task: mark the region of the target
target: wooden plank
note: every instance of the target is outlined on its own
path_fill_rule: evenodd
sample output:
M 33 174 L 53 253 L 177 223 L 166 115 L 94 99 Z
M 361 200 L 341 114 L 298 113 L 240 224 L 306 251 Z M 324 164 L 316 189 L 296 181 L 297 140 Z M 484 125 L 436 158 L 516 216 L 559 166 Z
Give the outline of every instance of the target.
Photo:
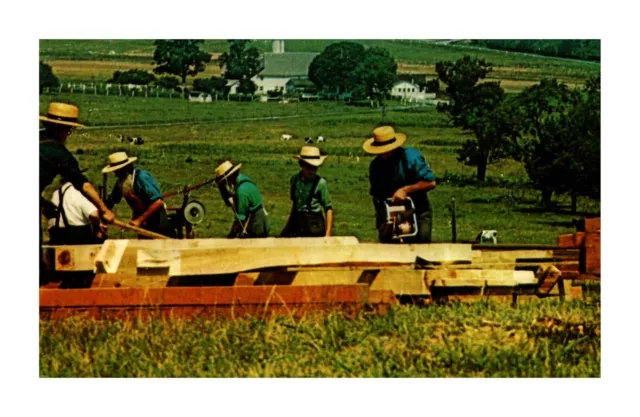
M 516 263 L 520 259 L 534 259 L 553 258 L 553 250 L 504 250 L 500 251 L 496 250 L 492 251 L 482 250 L 472 250 L 472 264 L 493 263 Z
M 584 231 L 588 233 L 600 233 L 601 229 L 601 218 L 599 217 L 597 218 L 585 218 L 584 221 Z
M 430 270 L 426 271 L 425 279 L 429 282 L 446 280 L 446 282 L 456 280 L 460 280 L 461 282 L 474 281 L 482 282 L 487 281 L 511 281 L 522 284 L 537 284 L 537 281 L 532 271 L 500 270 L 493 270 L 476 269 L 472 270 Z
M 137 273 L 140 275 L 181 275 L 180 272 L 181 259 L 179 251 L 175 250 L 165 250 L 139 249 L 137 252 Z
M 485 290 L 490 287 L 516 287 L 524 284 L 516 279 L 489 279 L 485 280 L 481 279 L 461 279 L 455 278 L 453 279 L 435 279 L 428 281 L 430 283 L 430 287 L 476 287 L 479 289 L 485 288 Z
M 557 268 L 553 266 L 543 268 L 541 267 L 536 274 L 538 285 L 538 294 L 549 294 L 553 288 L 558 282 L 562 274 Z
M 162 288 L 166 287 L 170 277 L 166 275 L 148 275 L 108 273 L 99 273 L 94 277 L 91 288 Z
M 471 260 L 471 245 L 457 244 L 384 245 L 378 244 L 360 244 L 341 246 L 319 246 L 311 250 L 307 247 L 290 247 L 285 250 L 280 247 L 197 249 L 186 249 L 180 251 L 181 259 L 181 275 L 207 275 L 236 273 L 267 268 L 312 265 L 321 265 L 329 263 L 357 263 L 374 265 L 379 262 L 387 262 L 413 264 L 418 256 L 423 258 L 437 261 L 462 260 Z
M 135 316 L 142 314 L 159 313 L 166 315 L 193 317 L 197 316 L 223 314 L 233 317 L 250 314 L 259 316 L 270 312 L 294 314 L 298 311 L 326 311 L 345 308 L 358 311 L 366 305 L 389 306 L 398 302 L 390 291 L 370 291 L 367 285 L 340 286 L 284 287 L 279 286 L 163 288 L 56 290 L 40 290 L 40 313 L 42 318 L 53 319 L 79 314 L 97 318 Z
M 95 271 L 95 259 L 102 245 L 63 245 L 57 246 L 47 245 L 43 245 L 42 248 L 47 258 L 52 260 L 51 263 L 56 271 Z
M 584 245 L 584 267 L 581 272 L 598 275 L 600 274 L 600 265 L 601 263 L 600 258 L 601 254 L 600 241 L 600 233 L 591 233 L 587 232 L 585 236 Z
M 104 243 L 95 259 L 96 271 L 98 273 L 115 273 L 118 269 L 118 267 L 129 242 L 128 240 L 109 240 Z
M 573 234 L 569 234 L 559 235 L 557 239 L 557 245 L 560 247 L 580 247 L 583 243 L 585 232 L 578 232 Z

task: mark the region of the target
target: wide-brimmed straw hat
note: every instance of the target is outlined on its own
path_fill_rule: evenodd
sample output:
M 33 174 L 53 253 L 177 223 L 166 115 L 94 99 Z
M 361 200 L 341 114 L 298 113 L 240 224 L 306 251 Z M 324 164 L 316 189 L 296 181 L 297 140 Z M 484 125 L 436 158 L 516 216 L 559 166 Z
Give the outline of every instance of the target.
M 225 179 L 238 170 L 242 167 L 241 163 L 234 165 L 230 160 L 225 161 L 216 168 L 216 182 L 219 182 Z
M 137 157 L 128 157 L 126 152 L 117 152 L 109 155 L 108 160 L 109 164 L 106 167 L 102 169 L 102 173 L 108 173 L 116 171 L 132 163 L 137 160 Z
M 78 118 L 79 110 L 76 106 L 68 104 L 56 102 L 49 103 L 49 105 L 47 114 L 39 117 L 40 121 L 76 127 L 85 127 L 78 122 Z
M 292 159 L 300 160 L 308 164 L 313 166 L 318 167 L 322 164 L 327 157 L 327 155 L 321 156 L 319 148 L 310 146 L 303 146 L 300 151 L 300 155 L 294 155 Z
M 406 135 L 396 131 L 390 126 L 382 126 L 373 130 L 373 137 L 368 139 L 363 145 L 364 151 L 371 154 L 379 154 L 388 152 L 403 145 L 406 139 Z

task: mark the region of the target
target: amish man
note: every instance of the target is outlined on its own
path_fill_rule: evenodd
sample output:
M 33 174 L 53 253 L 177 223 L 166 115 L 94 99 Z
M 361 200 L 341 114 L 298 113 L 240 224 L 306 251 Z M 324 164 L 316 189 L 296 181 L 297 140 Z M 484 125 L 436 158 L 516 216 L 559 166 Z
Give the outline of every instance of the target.
M 45 129 L 40 133 L 40 152 L 39 175 L 40 195 L 58 174 L 62 174 L 75 189 L 79 191 L 96 206 L 106 223 L 112 223 L 115 218 L 114 215 L 100 198 L 96 190 L 80 170 L 77 161 L 66 147 L 66 141 L 76 127 L 84 127 L 78 121 L 79 107 L 63 103 L 51 102 L 48 108 L 48 114 L 38 117 Z M 47 217 L 53 217 L 55 210 L 41 195 L 40 200 L 41 205 L 48 213 Z
M 107 206 L 112 207 L 124 198 L 132 210 L 132 216 L 131 225 L 170 237 L 175 237 L 175 230 L 171 227 L 158 183 L 151 174 L 144 170 L 134 167 L 133 162 L 137 161 L 137 157 L 128 157 L 125 152 L 116 152 L 108 156 L 108 164 L 101 173 L 114 173 L 118 180 L 107 200 Z M 147 238 L 139 234 L 138 238 L 142 239 Z
M 321 156 L 319 148 L 311 146 L 303 146 L 299 154 L 292 157 L 298 160 L 301 171 L 292 176 L 290 182 L 290 197 L 293 203 L 290 215 L 281 236 L 286 237 L 327 237 L 331 236 L 333 220 L 333 209 L 326 179 L 317 175 L 318 169 L 328 156 Z
M 256 238 L 267 237 L 269 232 L 269 226 L 267 213 L 263 206 L 262 198 L 259 190 L 254 182 L 247 176 L 239 172 L 242 164 L 233 165 L 231 161 L 225 161 L 216 168 L 216 182 L 224 202 L 234 210 L 234 221 L 230 232 L 227 238 Z
M 49 228 L 50 244 L 57 245 L 76 245 L 102 243 L 106 237 L 106 226 L 101 224 L 98 209 L 84 195 L 74 188 L 70 182 L 63 178 L 61 187 L 53 194 L 51 202 L 57 209 L 56 217 L 49 219 Z
M 383 201 L 390 198 L 394 202 L 404 201 L 409 197 L 413 200 L 418 218 L 418 235 L 403 241 L 409 243 L 431 243 L 432 221 L 432 212 L 427 193 L 436 188 L 436 180 L 435 175 L 419 151 L 410 147 L 402 147 L 406 139 L 406 135 L 396 131 L 390 126 L 381 126 L 373 130 L 373 137 L 368 139 L 363 145 L 364 152 L 377 155 L 370 165 L 369 173 L 370 181 L 370 193 L 373 197 L 374 207 L 376 211 L 376 225 L 379 231 L 379 242 L 390 242 L 390 237 L 385 232 L 386 216 Z

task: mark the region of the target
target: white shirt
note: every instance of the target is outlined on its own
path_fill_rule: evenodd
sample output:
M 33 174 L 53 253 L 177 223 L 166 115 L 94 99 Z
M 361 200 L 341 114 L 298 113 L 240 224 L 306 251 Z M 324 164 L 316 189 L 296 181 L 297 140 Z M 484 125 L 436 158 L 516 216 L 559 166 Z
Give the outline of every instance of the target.
M 67 182 L 58 190 L 54 192 L 51 201 L 58 208 L 60 197 L 60 193 L 64 191 L 63 203 L 63 207 L 69 226 L 84 226 L 91 223 L 89 216 L 98 210 L 82 193 L 75 189 L 71 183 Z M 61 213 L 59 221 L 59 227 L 65 227 Z M 55 219 L 49 219 L 49 227 L 55 226 Z

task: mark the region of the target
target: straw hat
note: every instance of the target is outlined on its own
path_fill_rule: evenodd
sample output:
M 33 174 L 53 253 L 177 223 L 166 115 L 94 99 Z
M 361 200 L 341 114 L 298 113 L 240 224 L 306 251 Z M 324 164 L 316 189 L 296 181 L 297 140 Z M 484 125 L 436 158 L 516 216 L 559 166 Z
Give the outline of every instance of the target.
M 78 123 L 78 118 L 79 110 L 76 106 L 68 104 L 56 102 L 49 103 L 48 113 L 39 117 L 40 121 L 76 127 L 84 127 L 84 125 Z
M 389 126 L 382 126 L 373 130 L 374 137 L 367 140 L 363 145 L 364 151 L 371 154 L 379 154 L 388 152 L 403 145 L 406 139 L 406 135 L 402 133 L 394 131 L 393 127 Z
M 310 146 L 303 146 L 300 151 L 300 155 L 294 155 L 292 159 L 301 160 L 308 164 L 313 166 L 318 167 L 323 163 L 327 156 L 321 156 L 319 148 Z
M 104 168 L 102 169 L 102 173 L 108 173 L 116 171 L 132 163 L 137 160 L 137 157 L 128 157 L 125 152 L 117 152 L 109 155 L 108 160 L 109 164 Z
M 225 179 L 232 174 L 237 171 L 242 167 L 242 164 L 233 165 L 232 162 L 227 160 L 225 161 L 216 168 L 216 182 L 219 182 Z

